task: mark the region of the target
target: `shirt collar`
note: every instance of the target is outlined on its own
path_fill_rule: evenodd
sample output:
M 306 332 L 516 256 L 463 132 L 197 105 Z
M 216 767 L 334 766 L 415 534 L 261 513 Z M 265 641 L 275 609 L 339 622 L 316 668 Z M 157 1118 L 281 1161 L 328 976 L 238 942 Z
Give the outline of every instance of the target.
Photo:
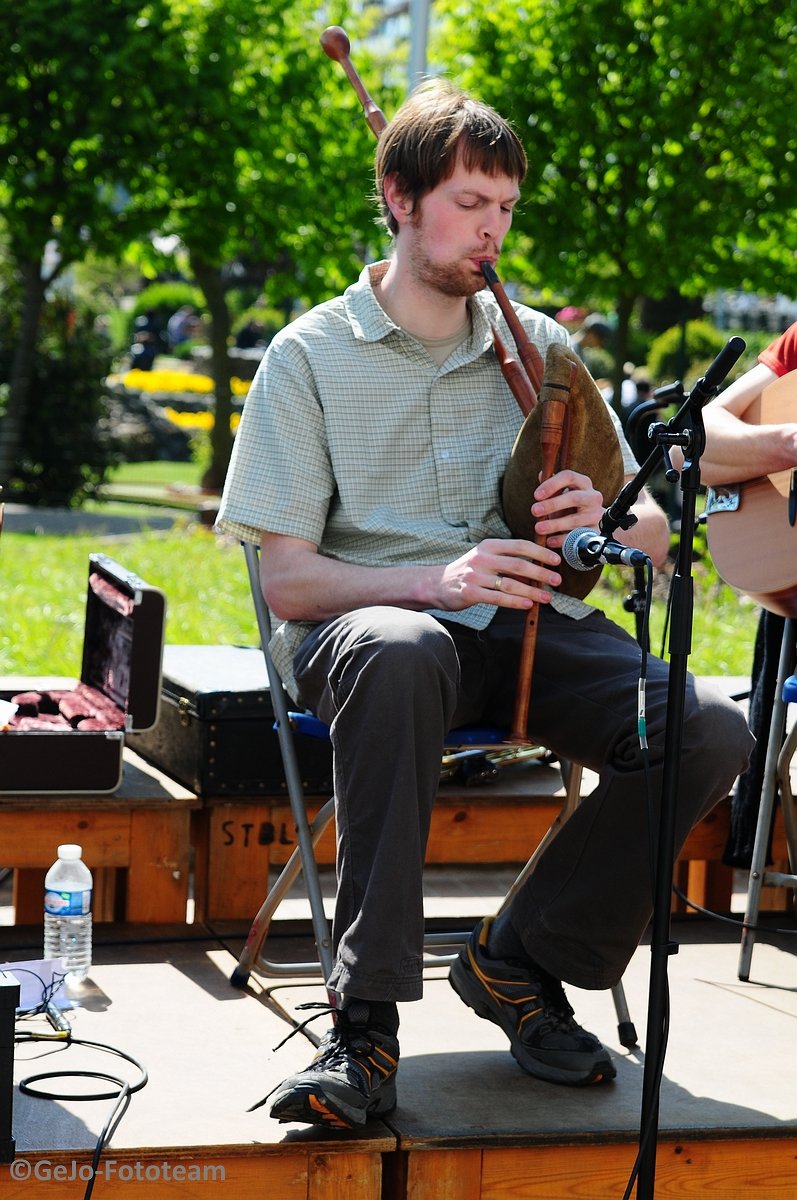
M 372 287 L 382 279 L 390 262 L 383 260 L 364 267 L 357 282 L 345 290 L 344 297 L 347 314 L 355 337 L 368 341 L 377 341 L 398 328 L 379 303 Z M 483 289 L 468 300 L 472 321 L 471 345 L 474 352 L 481 354 L 493 345 L 492 328 L 499 320 L 500 311 L 495 299 L 488 289 Z

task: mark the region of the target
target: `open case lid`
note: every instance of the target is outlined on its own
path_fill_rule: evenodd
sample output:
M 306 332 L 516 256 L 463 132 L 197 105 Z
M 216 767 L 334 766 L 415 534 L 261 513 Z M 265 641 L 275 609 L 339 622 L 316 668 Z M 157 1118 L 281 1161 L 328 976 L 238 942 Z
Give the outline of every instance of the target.
M 164 594 L 104 554 L 90 554 L 81 681 L 102 693 L 124 712 L 126 730 L 142 730 L 151 728 L 156 724 L 159 711 L 166 603 Z

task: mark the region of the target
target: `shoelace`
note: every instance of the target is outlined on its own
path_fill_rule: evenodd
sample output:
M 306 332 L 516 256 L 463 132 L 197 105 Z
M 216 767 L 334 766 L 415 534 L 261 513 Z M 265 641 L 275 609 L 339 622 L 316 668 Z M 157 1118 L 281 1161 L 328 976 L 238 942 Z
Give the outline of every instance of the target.
M 324 1015 L 338 1014 L 338 1010 L 334 1006 L 320 1002 L 307 1002 L 296 1006 L 298 1010 L 314 1009 L 318 1010 L 304 1021 L 296 1026 L 273 1048 L 274 1053 L 287 1043 L 294 1035 L 302 1032 L 313 1021 Z M 265 1104 L 282 1084 L 278 1083 L 259 1101 L 245 1111 L 253 1112 Z
M 535 975 L 530 978 L 532 985 L 537 987 L 537 994 L 544 1010 L 544 1019 L 554 1028 L 565 1030 L 572 1029 L 575 1023 L 573 1019 L 575 1013 L 568 1001 L 561 982 L 535 962 L 533 966 Z M 505 962 L 524 971 L 529 970 L 529 961 L 517 958 L 506 958 Z
M 354 1030 L 359 1030 L 359 1026 L 354 1026 L 349 1019 L 346 1010 L 321 1002 L 307 1002 L 296 1006 L 298 1010 L 317 1009 L 312 1015 L 296 1026 L 273 1048 L 274 1053 L 287 1043 L 295 1035 L 302 1032 L 312 1022 L 325 1015 L 334 1015 L 340 1037 L 325 1052 L 324 1059 L 331 1064 L 345 1059 L 349 1041 Z M 252 1112 L 264 1105 L 281 1085 L 279 1083 L 259 1101 L 245 1111 Z M 361 1035 L 366 1043 L 370 1040 L 363 1029 Z M 375 1044 L 371 1040 L 371 1048 Z
M 561 982 L 550 976 L 546 978 L 544 974 L 542 991 L 546 1006 L 563 1019 L 569 1022 L 574 1016 L 574 1010 L 568 1001 Z
M 297 1011 L 302 1010 L 317 1009 L 315 1013 L 296 1026 L 273 1048 L 274 1053 L 284 1046 L 293 1036 L 304 1031 L 312 1022 L 325 1015 L 332 1015 L 339 1019 L 344 1012 L 333 1005 L 320 1002 L 305 1002 L 297 1006 Z

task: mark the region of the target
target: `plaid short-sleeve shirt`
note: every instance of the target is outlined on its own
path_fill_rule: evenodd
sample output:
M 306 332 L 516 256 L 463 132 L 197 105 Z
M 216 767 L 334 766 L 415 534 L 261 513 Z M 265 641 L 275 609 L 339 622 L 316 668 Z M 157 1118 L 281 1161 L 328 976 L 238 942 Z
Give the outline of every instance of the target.
M 281 331 L 272 341 L 249 390 L 236 439 L 216 528 L 237 538 L 259 543 L 262 530 L 302 538 L 315 543 L 323 555 L 364 566 L 449 563 L 486 537 L 511 537 L 501 511 L 499 484 L 523 418 L 495 360 L 491 325 L 511 344 L 499 307 L 489 292 L 480 292 L 470 300 L 471 333 L 440 367 L 421 344 L 389 319 L 371 288 L 388 267 L 386 262 L 368 266 L 342 296 L 314 308 Z M 313 624 L 287 621 L 276 628 L 271 651 L 289 690 L 293 690 L 292 657 Z M 527 332 L 543 358 L 551 341 L 567 342 L 567 332 L 553 320 L 529 308 L 515 306 Z M 482 603 L 460 612 L 433 614 L 477 628 L 486 628 L 496 609 Z M 575 617 L 590 611 L 586 604 L 558 595 L 553 603 Z

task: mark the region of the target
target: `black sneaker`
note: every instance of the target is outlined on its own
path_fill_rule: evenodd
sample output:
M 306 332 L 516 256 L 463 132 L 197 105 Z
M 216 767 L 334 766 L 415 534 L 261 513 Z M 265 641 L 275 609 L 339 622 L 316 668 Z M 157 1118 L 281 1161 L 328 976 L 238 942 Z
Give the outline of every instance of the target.
M 335 1128 L 363 1127 L 369 1117 L 385 1115 L 394 1109 L 396 1104 L 395 1078 L 399 1056 L 398 1040 L 385 1031 L 368 1028 L 370 1013 L 366 1002 L 355 1002 L 336 1013 L 336 1023 L 325 1035 L 313 1060 L 307 1069 L 287 1078 L 276 1090 L 269 1114 L 282 1123 L 295 1121 Z
M 506 960 L 490 957 L 487 951 L 487 941 L 491 917 L 478 925 L 450 969 L 449 981 L 462 1000 L 480 1016 L 498 1024 L 508 1036 L 513 1056 L 525 1071 L 546 1081 L 572 1085 L 584 1085 L 613 1079 L 617 1073 L 609 1054 L 597 1038 L 576 1023 L 560 982 L 532 961 Z

